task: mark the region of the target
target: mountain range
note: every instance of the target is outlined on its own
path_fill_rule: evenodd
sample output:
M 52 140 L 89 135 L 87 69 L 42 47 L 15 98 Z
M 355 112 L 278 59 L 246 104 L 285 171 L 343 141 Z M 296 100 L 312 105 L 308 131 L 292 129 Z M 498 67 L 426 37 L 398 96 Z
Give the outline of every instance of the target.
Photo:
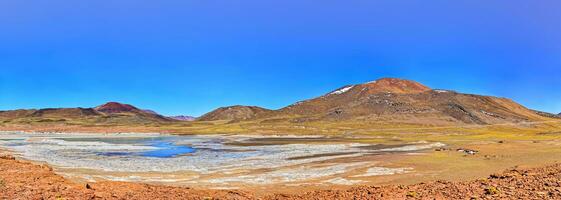
M 255 106 L 234 106 L 219 108 L 197 118 L 186 116 L 167 117 L 150 110 L 143 110 L 131 105 L 114 102 L 110 102 L 93 108 L 64 108 L 26 109 L 7 111 L 0 111 L 0 121 L 7 123 L 18 123 L 23 124 L 47 122 L 54 122 L 75 123 L 83 125 L 116 124 L 114 125 L 177 123 L 181 121 L 224 121 L 231 123 L 250 121 L 261 123 L 273 123 L 280 122 L 287 123 L 352 121 L 369 123 L 376 122 L 439 125 L 475 124 L 479 125 L 551 120 L 559 115 L 531 110 L 509 99 L 496 97 L 461 93 L 449 90 L 432 89 L 420 83 L 408 80 L 392 78 L 384 78 L 372 82 L 345 86 L 313 99 L 301 101 L 277 110 L 272 110 Z
M 300 122 L 313 121 L 343 121 L 347 120 L 360 121 L 378 121 L 421 124 L 492 124 L 547 120 L 552 117 L 529 109 L 509 99 L 487 96 L 460 93 L 449 90 L 432 89 L 420 83 L 408 80 L 392 78 L 385 78 L 362 84 L 345 86 L 316 98 L 299 102 L 277 110 L 272 110 L 256 107 L 248 107 L 240 106 L 220 108 L 211 112 L 212 118 L 201 118 L 197 120 L 222 120 L 241 121 L 248 120 Z
M 95 124 L 140 124 L 155 123 L 172 122 L 176 120 L 166 117 L 149 110 L 142 110 L 132 105 L 113 102 L 108 102 L 108 103 L 92 108 L 56 108 L 34 109 L 24 109 L 8 111 L 0 111 L 0 119 L 4 122 L 20 123 L 45 122 L 70 122 L 78 120 Z

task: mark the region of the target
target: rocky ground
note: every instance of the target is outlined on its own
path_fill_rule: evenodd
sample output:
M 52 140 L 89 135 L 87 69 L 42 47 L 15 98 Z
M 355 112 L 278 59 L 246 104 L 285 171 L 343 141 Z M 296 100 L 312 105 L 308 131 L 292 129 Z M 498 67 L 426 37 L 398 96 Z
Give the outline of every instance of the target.
M 359 186 L 346 190 L 324 190 L 298 194 L 274 194 L 258 197 L 251 193 L 240 191 L 202 190 L 179 187 L 158 186 L 136 183 L 110 182 L 102 182 L 85 184 L 75 183 L 55 174 L 49 166 L 39 165 L 24 161 L 20 161 L 9 155 L 0 155 L 0 199 L 136 199 L 264 199 L 288 199 L 292 200 L 307 199 L 561 199 L 561 164 L 555 164 L 543 167 L 527 169 L 517 168 L 493 175 L 486 179 L 463 182 L 450 182 L 438 181 L 405 186 Z

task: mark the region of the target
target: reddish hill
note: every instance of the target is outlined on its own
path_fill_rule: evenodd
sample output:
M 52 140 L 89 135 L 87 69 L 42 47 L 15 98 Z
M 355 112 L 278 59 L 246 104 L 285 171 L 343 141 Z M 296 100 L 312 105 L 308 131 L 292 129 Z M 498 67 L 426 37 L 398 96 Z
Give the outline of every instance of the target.
M 490 124 L 542 120 L 547 118 L 516 103 L 509 99 L 486 96 L 459 93 L 446 90 L 433 90 L 428 87 L 414 81 L 391 78 L 386 78 L 362 84 L 345 86 L 327 94 L 310 100 L 302 101 L 276 111 L 270 112 L 263 117 L 252 118 L 281 118 L 290 119 L 294 122 L 330 120 L 355 120 L 381 122 L 395 122 L 425 124 Z
M 153 111 L 140 109 L 134 106 L 128 104 L 124 104 L 116 102 L 109 102 L 102 105 L 98 106 L 94 108 L 97 112 L 100 112 L 110 116 L 129 116 L 133 121 L 140 122 L 146 121 L 149 122 L 151 121 L 160 122 L 175 121 L 173 119 L 160 115 Z
M 116 102 L 108 102 L 108 103 L 95 107 L 95 110 L 99 112 L 111 114 L 114 113 L 133 112 L 145 112 L 133 106 L 128 104 L 124 104 Z
M 377 94 L 385 93 L 390 94 L 412 94 L 430 91 L 431 89 L 419 83 L 407 80 L 392 78 L 385 78 L 363 84 L 345 86 L 322 96 L 317 98 L 296 103 L 292 105 L 279 110 L 281 113 L 290 114 L 303 115 L 318 114 L 326 112 L 329 110 L 334 109 L 343 105 L 355 103 L 360 100 L 371 96 Z

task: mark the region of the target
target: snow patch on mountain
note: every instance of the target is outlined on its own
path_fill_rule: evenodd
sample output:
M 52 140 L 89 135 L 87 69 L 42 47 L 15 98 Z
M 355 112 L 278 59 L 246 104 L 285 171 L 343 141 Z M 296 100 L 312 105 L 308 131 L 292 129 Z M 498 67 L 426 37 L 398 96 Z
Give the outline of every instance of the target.
M 337 95 L 342 94 L 347 92 L 353 88 L 354 88 L 354 84 L 353 86 L 348 86 L 338 90 L 331 93 L 329 94 L 332 95 Z
M 436 91 L 434 92 L 441 93 L 446 93 L 451 92 L 447 90 L 437 89 L 433 91 Z

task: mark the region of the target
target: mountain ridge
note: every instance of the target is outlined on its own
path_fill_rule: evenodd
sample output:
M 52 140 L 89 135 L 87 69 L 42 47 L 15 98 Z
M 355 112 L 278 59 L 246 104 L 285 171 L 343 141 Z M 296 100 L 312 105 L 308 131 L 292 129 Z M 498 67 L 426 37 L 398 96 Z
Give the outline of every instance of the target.
M 91 108 L 54 108 L 32 109 L 22 109 L 7 111 L 0 111 L 0 120 L 9 121 L 34 122 L 45 122 L 58 121 L 60 122 L 78 120 L 87 120 L 93 123 L 99 123 L 126 124 L 130 123 L 135 124 L 140 124 L 166 122 L 174 121 L 174 119 L 168 118 L 149 110 L 142 110 L 132 105 L 115 102 L 110 102 Z
M 197 119 L 197 121 L 214 121 L 225 120 L 233 122 L 237 121 L 241 121 L 251 119 L 264 114 L 271 112 L 272 110 L 256 106 L 250 106 L 236 105 L 234 106 L 220 107 L 210 112 L 205 114 Z
M 192 116 L 182 115 L 178 115 L 174 116 L 167 116 L 170 118 L 181 121 L 194 121 L 198 118 Z
M 402 123 L 455 124 L 482 124 L 515 123 L 528 121 L 545 120 L 549 117 L 540 115 L 509 99 L 496 97 L 471 94 L 465 94 L 450 90 L 432 89 L 420 83 L 414 81 L 394 78 L 384 78 L 361 84 L 349 85 L 339 88 L 316 98 L 301 101 L 277 110 L 270 110 L 266 112 L 256 113 L 239 120 L 252 120 L 271 121 L 271 119 L 282 120 L 298 123 L 310 121 L 344 121 L 349 120 L 398 122 Z M 211 119 L 205 118 L 200 119 L 201 121 L 230 120 L 216 117 Z M 218 109 L 213 111 L 215 116 L 220 116 L 215 113 L 222 111 Z
M 297 102 L 288 106 L 275 110 L 254 106 L 246 106 L 238 105 L 218 108 L 195 119 L 188 116 L 165 117 L 151 110 L 143 110 L 129 104 L 110 102 L 91 108 L 64 108 L 24 109 L 9 111 L 0 111 L 0 121 L 24 123 L 39 122 L 85 120 L 84 124 L 112 124 L 116 125 L 139 124 L 170 123 L 185 121 L 203 122 L 208 121 L 226 121 L 230 123 L 249 121 L 254 121 L 258 123 L 277 123 L 334 122 L 351 121 L 369 123 L 438 125 L 487 124 L 516 123 L 522 122 L 542 121 L 554 118 L 559 119 L 558 115 L 531 110 L 507 98 L 460 93 L 452 90 L 432 89 L 420 83 L 414 81 L 394 78 L 383 78 L 370 82 L 344 86 L 315 98 Z

